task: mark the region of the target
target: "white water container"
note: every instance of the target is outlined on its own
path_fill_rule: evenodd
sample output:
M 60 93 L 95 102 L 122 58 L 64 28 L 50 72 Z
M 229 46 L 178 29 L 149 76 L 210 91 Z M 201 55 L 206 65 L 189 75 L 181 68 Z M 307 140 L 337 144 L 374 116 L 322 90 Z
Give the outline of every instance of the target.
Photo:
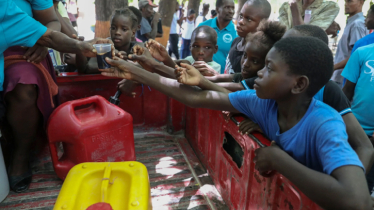
M 10 189 L 9 190 L 9 185 L 8 178 L 4 161 L 4 158 L 2 153 L 1 144 L 0 145 L 0 202 L 1 202 L 6 198 L 9 193 Z

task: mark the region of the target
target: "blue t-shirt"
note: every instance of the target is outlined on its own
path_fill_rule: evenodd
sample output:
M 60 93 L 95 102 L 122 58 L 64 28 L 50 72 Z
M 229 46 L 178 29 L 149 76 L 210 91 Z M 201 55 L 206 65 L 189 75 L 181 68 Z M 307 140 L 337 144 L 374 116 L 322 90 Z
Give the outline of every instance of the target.
M 361 47 L 352 54 L 343 71 L 341 75 L 351 82 L 356 84 L 351 108 L 353 113 L 363 128 L 367 135 L 372 136 L 374 131 L 374 111 L 373 107 L 374 85 L 374 44 L 372 44 L 367 46 Z
M 355 43 L 351 53 L 351 56 L 358 48 L 369 45 L 374 43 L 374 33 L 372 33 L 362 38 Z
M 31 17 L 18 8 L 16 4 L 11 0 L 0 0 L 0 63 L 0 91 L 4 90 L 3 89 L 4 75 L 4 57 L 3 52 L 8 48 L 12 46 L 21 46 L 32 47 L 38 40 L 48 29 L 39 22 L 35 20 Z
M 49 0 L 13 0 L 20 9 L 30 16 L 33 17 L 32 9 L 33 10 L 44 10 L 49 8 L 53 6 L 53 1 Z
M 148 41 L 148 38 L 144 35 L 152 31 L 152 27 L 151 26 L 146 18 L 142 17 L 141 24 L 141 28 L 136 33 L 136 37 L 144 42 Z
M 289 130 L 281 133 L 278 123 L 277 116 L 278 109 L 277 104 L 274 100 L 266 100 L 258 98 L 255 90 L 246 90 L 228 94 L 231 103 L 236 109 L 244 114 L 258 124 L 270 140 L 274 140 L 280 147 L 297 161 L 311 169 L 328 174 L 330 174 L 336 169 L 342 166 L 351 165 L 359 166 L 364 169 L 362 164 L 357 155 L 348 143 L 348 138 L 346 132 L 344 123 L 341 116 L 333 109 L 322 102 L 313 99 L 307 111 L 301 120 L 293 127 Z
M 236 31 L 235 26 L 232 21 L 222 30 L 219 30 L 218 26 L 217 25 L 217 16 L 216 18 L 208 20 L 204 22 L 199 24 L 199 26 L 201 26 L 206 25 L 211 27 L 216 30 L 217 34 L 217 41 L 218 49 L 217 53 L 213 55 L 213 60 L 221 65 L 221 74 L 223 74 L 225 69 L 226 63 L 226 59 L 230 50 L 233 40 L 238 36 Z

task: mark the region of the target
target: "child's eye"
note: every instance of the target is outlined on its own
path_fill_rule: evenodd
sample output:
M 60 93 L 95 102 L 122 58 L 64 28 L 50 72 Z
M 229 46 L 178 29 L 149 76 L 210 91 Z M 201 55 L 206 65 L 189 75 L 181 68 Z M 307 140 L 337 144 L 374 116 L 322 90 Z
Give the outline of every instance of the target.
M 127 29 L 125 28 L 121 28 L 124 30 L 122 31 L 127 31 Z
M 115 30 L 115 27 L 113 26 L 112 25 L 111 30 Z
M 271 70 L 271 69 L 268 64 L 266 67 L 269 73 Z
M 249 22 L 253 21 L 249 18 L 246 20 Z
M 254 59 L 253 62 L 254 64 L 258 64 L 258 60 Z
M 204 47 L 207 49 L 211 49 L 211 47 L 207 46 L 209 47 Z

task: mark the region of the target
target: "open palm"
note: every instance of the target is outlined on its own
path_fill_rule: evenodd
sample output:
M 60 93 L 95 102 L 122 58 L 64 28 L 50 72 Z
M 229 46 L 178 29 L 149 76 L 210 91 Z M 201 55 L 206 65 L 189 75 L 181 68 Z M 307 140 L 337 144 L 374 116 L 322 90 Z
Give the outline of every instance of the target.
M 137 67 L 130 63 L 121 59 L 114 57 L 114 59 L 106 58 L 106 61 L 113 67 L 106 69 L 98 69 L 102 72 L 101 74 L 105 76 L 111 77 L 115 77 L 131 80 L 133 79 L 133 74 L 131 73 L 131 69 L 137 68 Z
M 202 75 L 201 75 L 199 71 L 192 66 L 187 64 L 181 63 L 181 66 L 183 67 L 176 67 L 176 74 L 178 82 L 184 84 L 192 86 L 198 86 L 200 83 Z
M 157 59 L 157 60 L 162 62 L 165 61 L 168 56 L 169 56 L 167 50 L 158 42 L 154 40 L 150 39 L 146 44 L 146 46 L 151 54 L 153 58 Z

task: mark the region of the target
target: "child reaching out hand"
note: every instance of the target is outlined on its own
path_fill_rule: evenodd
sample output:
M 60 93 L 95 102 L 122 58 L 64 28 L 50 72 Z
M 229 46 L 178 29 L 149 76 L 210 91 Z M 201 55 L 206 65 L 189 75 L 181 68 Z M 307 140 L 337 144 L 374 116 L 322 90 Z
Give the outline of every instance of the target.
M 110 35 L 112 36 L 110 37 L 114 44 L 114 46 L 117 51 L 121 51 L 122 55 L 130 54 L 130 52 L 134 45 L 141 45 L 143 44 L 132 40 L 135 36 L 135 34 L 138 28 L 138 20 L 135 14 L 129 9 L 125 8 L 126 9 L 118 9 L 114 11 L 111 20 Z M 78 72 L 83 73 L 89 74 L 93 74 L 100 73 L 99 69 L 98 71 L 97 58 L 95 57 L 89 60 L 85 65 L 80 65 L 84 68 L 78 68 Z M 82 62 L 81 60 L 77 62 Z
M 174 62 L 169 55 L 166 50 L 161 44 L 154 40 L 151 40 L 146 43 L 146 46 L 149 50 L 154 58 L 162 62 L 169 67 L 174 68 L 176 64 L 185 63 L 189 64 L 193 66 L 200 71 L 203 75 L 207 76 L 211 76 L 219 74 L 221 66 L 213 60 L 213 55 L 217 52 L 218 48 L 217 43 L 217 32 L 212 28 L 208 26 L 200 26 L 192 32 L 190 49 L 192 55 L 185 58 L 185 59 Z
M 224 74 L 211 77 L 207 77 L 207 79 L 215 83 L 230 90 L 234 90 L 239 88 L 242 84 L 234 84 L 236 83 L 240 83 L 242 80 L 251 78 L 257 76 L 257 72 L 263 68 L 264 68 L 266 55 L 276 42 L 280 40 L 286 31 L 286 27 L 276 21 L 262 20 L 257 28 L 257 32 L 252 34 L 250 33 L 245 37 L 246 43 L 244 53 L 241 59 L 241 73 L 229 74 Z M 225 84 L 218 84 L 220 83 L 227 83 Z
M 138 68 L 130 63 L 119 59 L 106 59 L 114 68 L 103 70 L 103 75 L 120 77 L 137 81 L 153 88 L 191 107 L 240 112 L 246 115 L 259 125 L 265 135 L 276 142 L 279 147 L 272 147 L 260 148 L 255 151 L 256 168 L 261 174 L 273 170 L 277 171 L 292 182 L 298 189 L 324 209 L 371 209 L 373 203 L 368 192 L 364 174 L 364 168 L 357 155 L 349 145 L 345 125 L 339 113 L 327 105 L 312 98 L 330 79 L 333 71 L 333 59 L 331 51 L 326 44 L 316 38 L 304 37 L 294 37 L 279 40 L 267 54 L 264 69 L 260 70 L 254 86 L 255 90 L 240 91 L 230 94 L 214 91 L 201 90 Z M 189 80 L 185 83 L 195 84 L 200 81 Z M 192 69 L 187 64 L 180 64 L 185 68 Z

